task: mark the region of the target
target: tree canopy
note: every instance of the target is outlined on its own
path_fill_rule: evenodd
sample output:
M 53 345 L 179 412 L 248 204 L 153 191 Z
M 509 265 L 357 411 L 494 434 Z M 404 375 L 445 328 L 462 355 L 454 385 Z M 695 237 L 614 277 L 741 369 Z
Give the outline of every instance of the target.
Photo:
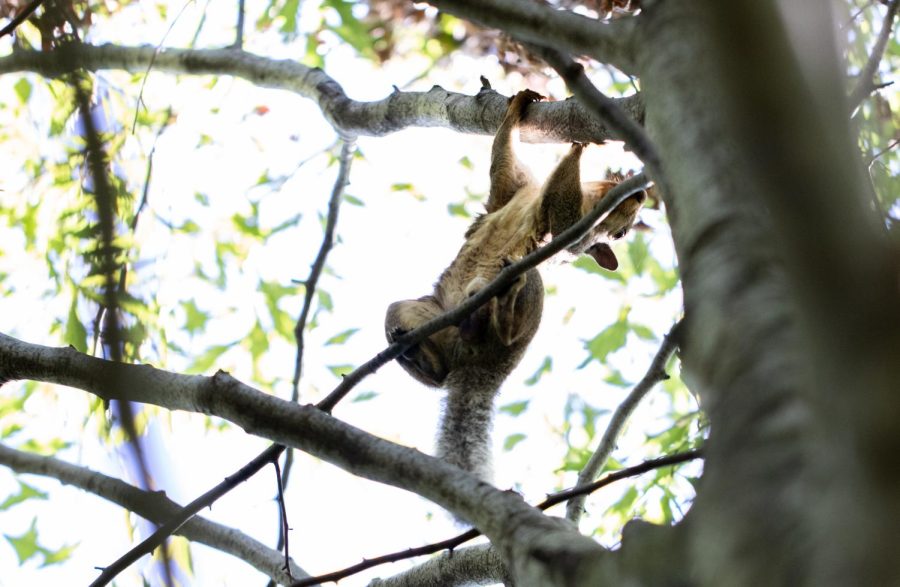
M 12 583 L 293 584 L 453 585 L 458 584 L 835 585 L 900 583 L 900 570 L 888 549 L 900 525 L 900 496 L 894 456 L 899 445 L 900 274 L 897 91 L 892 84 L 900 48 L 893 28 L 899 0 L 808 2 L 434 0 L 424 4 L 382 0 L 156 3 L 18 0 L 0 3 L 0 151 L 0 295 L 0 568 Z M 499 395 L 494 433 L 496 488 L 430 455 L 442 397 L 400 371 L 392 360 L 436 331 L 457 324 L 527 269 L 578 238 L 619 199 L 652 185 L 639 228 L 615 246 L 621 267 L 608 272 L 587 256 L 542 267 L 547 298 L 539 334 Z M 571 142 L 591 143 L 582 166 L 585 179 L 601 179 L 609 169 L 627 176 L 578 232 L 560 236 L 502 272 L 495 282 L 454 311 L 387 344 L 383 324 L 387 304 L 427 293 L 487 199 L 491 141 L 512 95 L 528 87 L 549 98 L 530 107 L 522 130 L 523 156 L 535 175 L 546 176 Z M 460 529 L 444 510 L 475 525 Z

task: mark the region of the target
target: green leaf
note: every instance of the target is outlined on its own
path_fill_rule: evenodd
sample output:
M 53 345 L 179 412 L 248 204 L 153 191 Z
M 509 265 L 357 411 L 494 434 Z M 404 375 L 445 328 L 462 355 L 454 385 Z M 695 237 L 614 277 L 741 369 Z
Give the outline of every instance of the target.
M 268 336 L 258 320 L 254 325 L 249 334 L 245 339 L 248 344 L 248 348 L 251 354 L 252 359 L 255 365 L 259 359 L 269 348 Z
M 599 266 L 593 258 L 587 255 L 582 255 L 571 264 L 571 265 L 586 272 L 599 275 L 610 280 L 622 283 L 626 283 L 625 277 L 621 273 L 607 270 Z
M 519 433 L 518 433 L 507 436 L 503 446 L 505 451 L 511 451 L 517 444 L 525 439 L 526 435 Z
M 22 77 L 14 85 L 14 89 L 22 104 L 26 104 L 29 100 L 32 93 L 32 84 L 26 77 Z
M 451 216 L 455 216 L 468 219 L 471 218 L 471 214 L 467 211 L 463 203 L 448 204 L 448 211 Z
M 16 536 L 4 535 L 15 551 L 20 565 L 39 554 L 43 557 L 43 561 L 40 566 L 44 567 L 55 564 L 58 564 L 70 558 L 72 553 L 78 545 L 66 545 L 56 550 L 49 549 L 40 545 L 38 541 L 38 536 L 36 528 L 36 519 L 33 519 L 29 530 L 20 536 Z
M 633 384 L 627 381 L 619 370 L 613 370 L 611 374 L 604 378 L 604 381 L 614 386 L 619 387 L 629 387 Z
M 64 342 L 82 353 L 87 352 L 87 330 L 81 322 L 77 313 L 77 299 L 78 297 L 77 290 L 73 289 L 72 303 L 70 304 L 63 336 Z
M 648 327 L 638 324 L 632 322 L 628 322 L 629 326 L 636 335 L 643 340 L 652 341 L 656 341 L 657 338 L 654 332 Z
M 329 293 L 321 289 L 317 289 L 316 293 L 318 298 L 319 304 L 323 309 L 329 312 L 333 310 L 333 302 L 331 297 Z
M 642 275 L 645 268 L 647 259 L 649 255 L 649 247 L 647 242 L 644 237 L 643 233 L 637 232 L 636 236 L 628 243 L 627 253 L 631 262 L 636 275 Z
M 3 534 L 16 553 L 20 565 L 21 565 L 40 552 L 36 527 L 36 518 L 32 520 L 30 528 L 23 534 L 19 536 L 12 536 Z
M 193 299 L 180 303 L 186 314 L 184 327 L 190 335 L 203 331 L 209 319 L 209 314 L 200 310 Z
M 464 156 L 457 162 L 466 169 L 472 170 L 474 166 L 472 162 L 469 158 L 468 156 Z
M 585 348 L 589 351 L 591 359 L 595 359 L 600 362 L 605 364 L 607 360 L 608 355 L 624 346 L 626 341 L 626 337 L 629 330 L 627 322 L 623 320 L 619 320 L 599 333 L 599 334 L 585 344 Z
M 351 399 L 351 402 L 354 403 L 362 402 L 371 400 L 378 396 L 378 393 L 373 391 L 368 391 L 364 392 L 361 392 Z
M 529 400 L 522 400 L 524 401 L 514 402 L 500 407 L 499 410 L 501 413 L 505 413 L 509 414 L 513 416 L 518 416 L 526 410 L 529 404 Z
M 203 373 L 209 370 L 223 354 L 231 348 L 234 344 L 226 344 L 224 345 L 214 345 L 209 348 L 189 365 L 187 369 L 187 373 Z
M 536 384 L 545 373 L 549 373 L 552 368 L 552 358 L 548 355 L 544 360 L 541 365 L 535 373 L 525 381 L 526 385 L 532 386 Z
M 354 196 L 348 194 L 344 194 L 343 199 L 346 203 L 361 207 L 365 207 L 365 203 L 360 199 Z
M 20 489 L 18 493 L 10 496 L 0 504 L 0 511 L 6 510 L 19 503 L 21 503 L 30 499 L 40 499 L 47 500 L 48 494 L 33 487 L 19 480 Z
M 354 369 L 353 365 L 345 364 L 341 365 L 331 365 L 327 368 L 337 377 L 341 378 L 345 375 L 351 373 Z
M 343 344 L 345 342 L 360 329 L 356 328 L 351 328 L 333 336 L 326 341 L 325 344 L 326 346 L 331 345 Z

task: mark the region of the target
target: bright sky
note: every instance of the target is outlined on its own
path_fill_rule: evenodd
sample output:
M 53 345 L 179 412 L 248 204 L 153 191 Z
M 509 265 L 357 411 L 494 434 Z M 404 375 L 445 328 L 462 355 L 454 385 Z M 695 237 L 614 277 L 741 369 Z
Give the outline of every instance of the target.
M 298 226 L 253 249 L 243 267 L 230 268 L 227 291 L 198 287 L 189 294 L 202 309 L 213 311 L 206 334 L 193 340 L 176 331 L 184 319 L 179 308 L 196 261 L 210 268 L 215 238 L 231 230 L 230 216 L 249 211 L 248 199 L 264 195 L 251 187 L 266 167 L 272 176 L 285 173 L 334 142 L 334 135 L 313 104 L 287 92 L 255 89 L 245 82 L 222 78 L 202 103 L 195 98 L 210 79 L 176 78 L 157 72 L 150 75 L 143 97 L 152 109 L 172 105 L 179 119 L 157 143 L 149 208 L 139 224 L 142 264 L 137 270 L 141 294 L 157 300 L 168 337 L 199 354 L 209 345 L 235 341 L 265 312 L 262 297 L 255 292 L 257 276 L 283 283 L 305 278 L 322 237 L 317 213 L 324 211 L 336 171 L 321 155 L 310 160 L 276 193 L 261 197 L 262 222 L 271 227 L 299 212 L 303 215 Z M 386 137 L 358 141 L 365 159 L 354 164 L 347 193 L 364 201 L 363 207 L 344 204 L 338 229 L 340 241 L 328 260 L 336 275 L 324 275 L 320 285 L 333 295 L 335 312 L 319 314 L 319 327 L 308 333 L 301 401 L 314 403 L 339 382 L 327 366 L 362 363 L 384 347 L 383 314 L 390 301 L 423 295 L 456 253 L 468 221 L 447 214 L 447 205 L 486 191 L 491 137 L 460 136 L 441 129 L 411 129 Z M 587 355 L 583 343 L 615 320 L 622 304 L 632 307 L 631 318 L 662 335 L 671 325 L 681 303 L 679 294 L 660 300 L 646 297 L 654 288 L 647 278 L 623 286 L 566 265 L 543 270 L 548 290 L 542 326 L 518 370 L 507 381 L 499 405 L 530 399 L 529 409 L 517 418 L 499 414 L 494 431 L 496 482 L 500 488 L 514 487 L 532 501 L 574 482 L 574 474 L 555 474 L 564 454 L 564 405 L 573 393 L 595 406 L 613 409 L 628 391 L 601 384 L 608 371 L 595 362 L 578 370 Z M 446 538 L 458 531 L 437 506 L 402 491 L 362 480 L 299 453 L 287 496 L 293 558 L 310 573 L 328 572 L 369 557 Z M 0 540 L 0 585 L 85 584 L 131 544 L 122 510 L 95 497 L 31 475 L 24 480 L 51 493 L 47 502 L 33 501 L 0 513 L 1 532 L 16 536 L 26 531 L 35 515 L 41 539 L 49 548 L 79 542 L 80 546 L 67 564 L 38 569 L 34 559 L 20 568 L 10 545 Z M 170 497 L 184 504 L 246 463 L 269 443 L 232 428 L 221 433 L 205 431 L 205 418 L 161 412 L 154 421 L 158 460 L 156 472 Z M 354 393 L 377 392 L 373 400 L 339 404 L 335 416 L 385 438 L 431 452 L 441 393 L 423 388 L 392 363 L 362 383 Z M 9 272 L 17 293 L 3 299 L 0 330 L 34 343 L 60 344 L 56 334 L 48 334 L 52 316 L 64 315 L 70 300 L 43 301 L 36 295 L 46 287 L 46 269 L 24 253 L 15 232 L 0 230 L 0 272 Z M 121 467 L 97 438 L 97 422 L 82 420 L 89 397 L 79 390 L 58 390 L 33 397 L 22 416 L 29 433 L 48 438 L 62 434 L 78 443 L 59 457 L 121 477 Z M 274 546 L 277 530 L 273 473 L 266 470 L 221 500 L 205 515 Z M 338 47 L 328 55 L 326 70 L 356 100 L 380 99 L 420 72 L 422 63 L 394 63 L 379 69 Z M 426 90 L 435 82 L 450 90 L 474 94 L 485 74 L 504 95 L 521 89 L 521 79 L 504 79 L 496 63 L 462 60 L 409 88 Z M 264 584 L 260 574 L 245 564 L 201 546 L 192 547 L 197 585 Z M 646 432 L 664 429 L 669 399 L 652 394 L 614 453 L 634 463 L 649 456 L 640 446 Z M 13 206 L 40 196 L 21 192 L 19 143 L 0 143 L 0 203 Z M 293 369 L 294 348 L 274 335 L 263 372 L 281 380 L 273 391 L 286 398 Z M 639 380 L 657 344 L 631 340 L 613 360 L 629 381 Z M 634 160 L 613 145 L 588 149 L 583 166 L 585 179 L 601 178 L 607 166 L 628 166 Z M 665 266 L 675 262 L 658 211 L 644 211 L 642 219 L 659 230 L 644 234 Z M 525 146 L 524 156 L 539 177 L 547 174 L 567 146 Z M 226 43 L 231 3 L 209 10 L 209 34 L 200 44 Z M 182 47 L 195 28 L 202 4 L 190 4 L 169 37 L 169 44 Z M 50 104 L 37 99 L 27 122 L 12 120 L 9 109 L 0 109 L 0 128 L 39 126 Z M 249 381 L 250 360 L 239 349 L 225 354 L 215 366 Z M 121 76 L 104 74 L 108 107 L 118 119 L 131 120 L 119 110 L 134 107 L 117 96 Z M 139 42 L 158 43 L 165 30 L 148 26 L 136 5 L 123 14 L 142 30 Z M 189 218 L 202 225 L 202 239 L 172 236 L 162 221 L 177 223 Z M 252 36 L 248 50 L 284 58 L 294 51 Z M 349 586 L 402 570 L 400 562 L 341 582 Z M 93 40 L 135 42 L 127 26 L 99 32 Z M 552 354 L 554 368 L 533 388 L 523 383 Z M 19 490 L 14 476 L 0 468 L 0 500 Z M 15 75 L 0 77 L 0 101 L 13 103 Z M 360 329 L 345 345 L 324 346 L 326 339 L 351 327 Z M 617 498 L 625 485 L 588 502 L 593 512 Z M 528 434 L 511 452 L 501 449 L 505 438 L 514 433 Z M 142 179 L 144 160 L 125 162 L 128 172 Z M 136 572 L 120 575 L 117 585 L 140 585 Z M 211 213 L 195 204 L 195 191 L 210 197 Z M 390 187 L 409 182 L 424 201 Z M 214 145 L 196 149 L 198 135 L 213 134 Z M 184 361 L 170 354 L 168 369 L 184 369 Z M 571 430 L 569 441 L 583 445 L 580 428 Z M 465 156 L 476 166 L 471 174 L 458 163 Z M 299 297 L 283 308 L 298 316 Z M 270 109 L 264 117 L 252 113 L 260 104 Z

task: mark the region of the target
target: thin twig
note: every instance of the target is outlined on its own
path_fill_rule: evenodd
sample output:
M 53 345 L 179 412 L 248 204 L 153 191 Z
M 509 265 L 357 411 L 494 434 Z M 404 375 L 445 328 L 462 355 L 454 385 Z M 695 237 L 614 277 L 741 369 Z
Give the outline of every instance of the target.
M 328 206 L 328 212 L 324 236 L 316 257 L 311 267 L 309 275 L 304 283 L 305 293 L 304 302 L 294 330 L 297 347 L 291 400 L 295 402 L 300 398 L 298 388 L 302 370 L 302 362 L 304 351 L 304 333 L 308 320 L 314 296 L 319 278 L 325 266 L 325 262 L 334 242 L 334 234 L 344 190 L 348 183 L 355 145 L 354 141 L 345 141 L 342 146 L 339 162 L 339 170 L 332 191 Z
M 851 112 L 855 111 L 866 97 L 870 95 L 876 88 L 874 77 L 885 52 L 893 27 L 893 22 L 900 6 L 900 0 L 891 0 L 886 12 L 879 35 L 865 66 L 860 73 L 857 84 L 851 93 L 849 100 Z
M 343 142 L 339 159 L 339 167 L 329 202 L 325 231 L 318 253 L 310 269 L 309 275 L 304 283 L 305 291 L 304 303 L 294 331 L 297 348 L 292 388 L 291 402 L 299 401 L 299 383 L 301 378 L 304 349 L 304 335 L 318 281 L 324 268 L 327 257 L 334 243 L 334 236 L 344 190 L 349 182 L 349 175 L 355 149 L 355 141 L 347 140 Z M 294 451 L 286 451 L 282 481 L 284 487 L 288 485 L 293 466 L 294 458 Z M 279 549 L 284 547 L 287 557 L 287 538 L 285 533 L 287 526 L 286 520 L 281 528 L 277 544 Z
M 278 489 L 278 498 L 279 510 L 281 521 L 281 533 L 283 537 L 284 559 L 284 571 L 291 577 L 289 548 L 288 529 L 289 531 L 284 494 L 284 486 L 281 468 L 276 457 L 273 461 L 276 476 L 276 481 Z M 281 548 L 281 544 L 279 544 L 279 551 Z
M 160 526 L 154 533 L 103 570 L 101 574 L 89 587 L 97 587 L 106 585 L 116 576 L 144 555 L 149 554 L 182 526 L 186 522 L 201 510 L 208 507 L 218 499 L 255 474 L 266 465 L 277 460 L 284 448 L 280 445 L 271 445 L 259 455 L 227 479 L 185 506 L 168 522 Z
M 442 329 L 455 325 L 511 285 L 517 276 L 545 261 L 583 236 L 603 217 L 633 194 L 649 186 L 651 182 L 644 174 L 639 174 L 623 181 L 608 192 L 591 211 L 547 244 L 504 268 L 492 282 L 457 307 L 400 336 L 384 350 L 343 378 L 340 384 L 316 406 L 327 413 L 361 381 L 382 366 L 397 357 L 409 348 Z
M 556 70 L 566 83 L 568 88 L 581 103 L 600 120 L 606 123 L 617 137 L 625 141 L 641 161 L 645 164 L 656 183 L 666 187 L 663 179 L 661 159 L 655 147 L 642 127 L 632 119 L 617 105 L 616 101 L 599 91 L 585 74 L 584 67 L 576 62 L 568 55 L 558 50 L 529 44 L 529 48 L 535 52 Z
M 290 587 L 308 587 L 328 582 L 335 582 L 378 565 L 435 553 L 445 550 L 452 550 L 460 545 L 481 535 L 479 530 L 472 528 L 466 532 L 446 540 L 419 547 L 396 552 L 368 559 L 346 568 L 331 573 L 307 578 L 294 582 Z M 614 482 L 645 473 L 649 471 L 690 461 L 702 457 L 700 449 L 654 459 L 610 474 L 595 482 L 576 486 L 549 496 L 534 508 L 544 511 L 564 501 L 594 492 Z
M 32 0 L 22 11 L 15 15 L 11 21 L 0 31 L 0 38 L 6 35 L 11 34 L 42 4 L 43 0 Z
M 678 321 L 670 330 L 663 340 L 643 377 L 615 411 L 596 450 L 578 476 L 577 485 L 582 486 L 593 481 L 606 463 L 615 446 L 616 442 L 629 418 L 641 401 L 658 382 L 668 379 L 665 366 L 678 345 L 678 332 L 682 322 Z M 577 523 L 583 513 L 584 497 L 580 496 L 568 501 L 566 518 Z

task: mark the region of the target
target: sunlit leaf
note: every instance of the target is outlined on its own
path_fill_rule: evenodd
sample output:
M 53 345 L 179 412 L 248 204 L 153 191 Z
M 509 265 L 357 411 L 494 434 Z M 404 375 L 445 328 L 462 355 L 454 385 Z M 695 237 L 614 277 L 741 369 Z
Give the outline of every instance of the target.
M 11 507 L 19 503 L 32 499 L 46 500 L 49 495 L 45 492 L 41 491 L 21 481 L 19 481 L 20 488 L 18 493 L 8 496 L 0 505 L 0 511 L 9 509 Z
M 354 370 L 354 366 L 347 364 L 341 365 L 329 365 L 328 368 L 334 375 L 340 378 Z
M 589 351 L 591 358 L 605 364 L 609 354 L 618 350 L 625 345 L 627 334 L 629 330 L 627 322 L 620 320 L 605 329 L 592 339 L 585 344 L 585 348 Z
M 228 343 L 224 345 L 215 345 L 210 347 L 199 356 L 195 358 L 193 362 L 188 366 L 187 373 L 204 373 L 208 371 L 224 353 L 234 346 Z
M 615 271 L 610 271 L 600 267 L 594 259 L 587 255 L 582 255 L 571 264 L 571 265 L 586 272 L 596 274 L 610 280 L 622 283 L 626 283 L 626 280 L 622 273 Z
M 532 386 L 536 384 L 541 378 L 545 373 L 549 373 L 552 369 L 552 358 L 548 356 L 544 358 L 544 359 L 541 365 L 535 373 L 525 381 L 526 385 Z
M 32 92 L 32 85 L 29 79 L 25 77 L 21 77 L 14 85 L 15 92 L 22 104 L 26 104 L 29 100 Z
M 509 451 L 513 449 L 517 444 L 525 439 L 527 435 L 519 433 L 518 433 L 507 436 L 504 441 L 503 447 L 505 451 Z
M 499 410 L 501 413 L 505 413 L 509 414 L 513 416 L 518 416 L 526 410 L 529 404 L 529 399 L 521 401 L 510 403 L 500 407 Z
M 333 336 L 326 341 L 324 345 L 336 345 L 345 343 L 349 338 L 360 330 L 357 328 L 351 328 Z
M 63 337 L 64 342 L 79 351 L 83 353 L 87 351 L 87 330 L 80 320 L 77 311 L 77 303 L 78 297 L 77 290 L 73 290 L 72 302 L 69 307 Z
M 354 396 L 351 400 L 351 402 L 357 403 L 371 400 L 378 396 L 378 393 L 373 391 L 366 391 L 358 394 Z

